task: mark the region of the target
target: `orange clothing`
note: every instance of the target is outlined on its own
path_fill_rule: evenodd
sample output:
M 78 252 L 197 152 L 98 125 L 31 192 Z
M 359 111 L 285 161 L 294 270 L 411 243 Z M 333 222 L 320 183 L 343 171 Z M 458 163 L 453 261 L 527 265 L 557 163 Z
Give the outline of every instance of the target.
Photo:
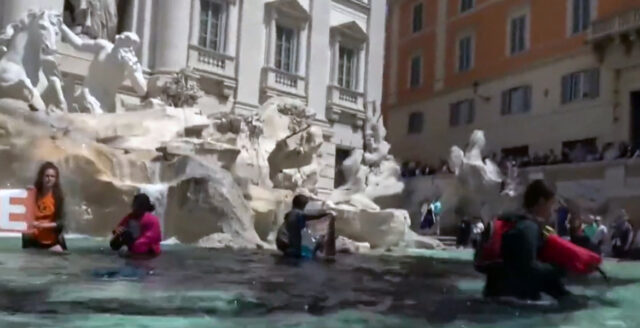
M 41 223 L 55 223 L 55 200 L 51 192 L 36 201 L 35 217 L 33 221 Z M 58 235 L 55 228 L 35 228 L 33 234 L 33 238 L 44 245 L 49 245 L 53 246 L 58 244 Z

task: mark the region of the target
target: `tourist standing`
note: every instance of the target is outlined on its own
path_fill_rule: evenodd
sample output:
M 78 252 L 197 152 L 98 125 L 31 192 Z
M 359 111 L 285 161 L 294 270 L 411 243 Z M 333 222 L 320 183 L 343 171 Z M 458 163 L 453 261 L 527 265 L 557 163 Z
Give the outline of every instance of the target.
M 596 246 L 600 254 L 602 254 L 602 248 L 604 244 L 606 241 L 608 234 L 608 230 L 606 226 L 602 223 L 602 219 L 600 216 L 596 216 L 598 217 L 595 217 L 595 223 L 597 226 L 597 230 L 592 240 L 592 241 Z
M 611 238 L 612 252 L 613 257 L 620 258 L 624 258 L 628 255 L 633 239 L 633 228 L 630 223 L 626 211 L 623 210 L 621 213 L 613 230 Z
M 65 240 L 62 233 L 64 228 L 64 197 L 60 182 L 60 176 L 58 167 L 50 162 L 46 162 L 39 168 L 34 186 L 36 193 L 35 216 L 34 220 L 29 224 L 28 231 L 22 234 L 22 248 L 32 248 L 47 249 L 54 252 L 62 252 L 67 249 Z

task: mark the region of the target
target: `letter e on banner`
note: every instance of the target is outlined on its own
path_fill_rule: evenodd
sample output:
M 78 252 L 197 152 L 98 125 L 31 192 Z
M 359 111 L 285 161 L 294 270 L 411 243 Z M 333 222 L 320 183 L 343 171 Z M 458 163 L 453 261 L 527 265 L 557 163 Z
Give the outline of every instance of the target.
M 35 213 L 35 189 L 0 189 L 0 232 L 23 232 L 27 231 L 29 223 L 32 221 Z

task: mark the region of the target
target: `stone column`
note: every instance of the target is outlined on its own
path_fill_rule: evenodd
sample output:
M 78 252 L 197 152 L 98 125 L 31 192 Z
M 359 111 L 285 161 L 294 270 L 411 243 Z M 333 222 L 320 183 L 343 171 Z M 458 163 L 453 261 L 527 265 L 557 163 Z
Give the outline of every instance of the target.
M 317 119 L 322 121 L 326 121 L 327 95 L 327 88 L 331 82 L 331 75 L 326 72 L 327 68 L 332 66 L 331 59 L 332 53 L 331 49 L 330 32 L 331 1 L 317 0 L 313 0 L 310 9 L 311 19 L 307 26 L 310 31 L 310 37 L 308 65 L 309 71 L 307 75 L 308 91 L 308 101 L 309 107 L 315 110 Z
M 191 12 L 189 41 L 190 45 L 198 45 L 200 30 L 200 10 L 201 12 L 200 0 L 191 0 Z
M 384 61 L 386 5 L 386 1 L 370 1 L 370 15 L 368 21 L 368 29 L 367 33 L 369 37 L 368 48 L 368 60 L 366 68 L 367 69 L 364 89 L 366 93 L 367 102 L 375 102 L 377 106 L 381 106 Z
M 231 56 L 235 57 L 237 54 L 237 44 L 239 12 L 240 1 L 231 1 L 228 6 L 227 21 L 227 25 L 228 31 L 227 35 L 225 53 Z
M 308 37 L 308 33 L 309 25 L 305 24 L 301 29 L 299 33 L 300 34 L 300 38 L 298 56 L 298 66 L 297 75 L 305 77 L 307 76 L 307 63 L 308 65 L 307 59 Z
M 189 40 L 188 36 L 189 34 L 191 14 L 191 0 L 154 0 L 154 7 L 153 14 L 156 20 L 154 35 L 155 51 L 155 58 L 153 70 L 159 73 L 167 73 L 177 71 L 187 66 L 187 61 Z
M 238 84 L 234 108 L 237 112 L 244 113 L 250 112 L 258 109 L 260 93 L 261 72 L 263 67 L 267 65 L 268 61 L 265 55 L 267 47 L 259 48 L 261 44 L 264 45 L 267 38 L 267 25 L 265 25 L 265 5 L 263 1 L 236 1 L 239 7 L 241 3 L 239 18 L 240 25 L 236 36 L 230 35 L 230 37 L 235 37 L 239 38 L 239 42 L 236 59 L 237 63 L 237 80 Z
M 42 9 L 53 10 L 62 13 L 64 8 L 64 0 L 0 0 L 0 25 L 2 28 L 11 23 L 15 22 L 26 14 L 29 9 Z

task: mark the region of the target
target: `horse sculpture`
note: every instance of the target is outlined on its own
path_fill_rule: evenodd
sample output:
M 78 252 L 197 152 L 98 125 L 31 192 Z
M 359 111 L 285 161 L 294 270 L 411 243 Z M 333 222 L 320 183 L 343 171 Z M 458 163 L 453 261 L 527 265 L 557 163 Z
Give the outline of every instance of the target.
M 40 82 L 40 73 L 43 72 L 45 77 L 50 81 L 60 81 L 57 66 L 53 58 L 56 52 L 56 39 L 60 32 L 58 27 L 61 23 L 60 15 L 53 12 L 43 10 L 38 12 L 30 11 L 17 23 L 9 25 L 0 37 L 0 98 L 12 98 L 25 101 L 33 111 L 45 110 L 46 106 L 38 89 Z M 59 83 L 54 86 L 56 95 L 60 99 L 62 94 Z

